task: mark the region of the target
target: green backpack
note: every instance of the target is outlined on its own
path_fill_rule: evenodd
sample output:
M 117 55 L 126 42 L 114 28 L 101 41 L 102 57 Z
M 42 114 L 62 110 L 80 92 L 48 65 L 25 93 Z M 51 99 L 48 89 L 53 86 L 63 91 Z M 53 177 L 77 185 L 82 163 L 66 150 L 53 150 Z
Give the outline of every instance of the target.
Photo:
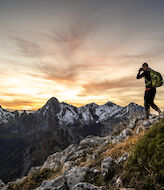
M 151 69 L 148 70 L 150 70 L 150 74 L 152 83 L 152 87 L 159 87 L 163 85 L 163 80 L 162 75 L 158 72 Z

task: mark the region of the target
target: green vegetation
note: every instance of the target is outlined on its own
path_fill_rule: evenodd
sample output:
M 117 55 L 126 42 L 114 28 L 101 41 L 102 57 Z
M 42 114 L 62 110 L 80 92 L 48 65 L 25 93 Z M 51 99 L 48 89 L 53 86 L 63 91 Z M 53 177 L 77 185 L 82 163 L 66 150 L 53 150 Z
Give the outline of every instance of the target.
M 122 175 L 124 185 L 127 187 L 133 187 L 137 190 L 138 189 L 147 190 L 161 190 L 164 185 L 164 118 L 163 118 L 150 129 L 137 143 L 131 155 L 125 164 L 124 169 L 124 171 Z
M 40 170 L 33 173 L 25 178 L 21 183 L 15 184 L 10 184 L 9 188 L 7 189 L 10 190 L 33 190 L 37 187 L 40 186 L 43 181 L 48 179 L 52 177 L 54 175 L 54 171 L 52 169 L 48 169 L 47 168 Z

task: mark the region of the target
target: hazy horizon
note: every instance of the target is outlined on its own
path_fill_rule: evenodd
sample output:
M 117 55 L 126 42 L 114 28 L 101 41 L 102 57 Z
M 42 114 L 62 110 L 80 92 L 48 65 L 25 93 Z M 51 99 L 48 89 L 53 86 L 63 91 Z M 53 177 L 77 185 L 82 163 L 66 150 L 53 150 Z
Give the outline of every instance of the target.
M 137 80 L 136 75 L 143 62 L 149 63 L 150 67 L 163 75 L 164 71 L 163 63 L 164 61 L 164 11 L 164 1 L 160 0 L 155 1 L 151 0 L 123 0 L 114 1 L 98 0 L 88 0 L 84 1 L 66 0 L 61 1 L 53 0 L 41 0 L 21 2 L 17 0 L 7 1 L 0 1 L 0 25 L 1 29 L 0 36 L 1 43 L 0 50 L 0 66 L 1 72 L 0 81 L 1 85 L 0 92 L 0 104 L 4 109 L 17 110 L 35 110 L 43 106 L 51 97 L 55 97 L 61 102 L 65 102 L 74 105 L 78 107 L 90 103 L 94 102 L 100 105 L 110 101 L 122 106 L 128 105 L 129 103 L 134 102 L 143 106 L 143 99 L 145 86 L 144 79 Z M 158 87 L 155 102 L 162 109 L 164 109 L 164 91 L 163 87 Z

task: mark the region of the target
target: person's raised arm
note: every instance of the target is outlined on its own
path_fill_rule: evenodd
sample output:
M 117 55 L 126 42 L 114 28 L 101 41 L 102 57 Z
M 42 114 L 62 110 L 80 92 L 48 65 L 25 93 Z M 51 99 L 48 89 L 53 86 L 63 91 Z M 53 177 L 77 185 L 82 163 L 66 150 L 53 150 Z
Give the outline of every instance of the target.
M 145 73 L 142 68 L 141 67 L 138 71 L 138 73 L 136 77 L 138 79 L 139 79 L 145 76 Z M 143 73 L 140 72 L 142 72 L 143 70 Z

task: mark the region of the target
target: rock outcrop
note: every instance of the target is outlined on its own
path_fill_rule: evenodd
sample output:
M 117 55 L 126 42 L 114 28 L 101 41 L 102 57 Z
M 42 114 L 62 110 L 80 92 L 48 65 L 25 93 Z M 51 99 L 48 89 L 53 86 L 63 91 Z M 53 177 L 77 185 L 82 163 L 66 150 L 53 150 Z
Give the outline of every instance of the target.
M 61 176 L 57 177 L 57 178 L 53 180 L 45 181 L 41 184 L 42 185 L 35 190 L 47 190 L 45 189 L 52 190 L 68 190 L 68 188 L 65 180 L 63 176 Z
M 103 176 L 107 175 L 110 171 L 111 169 L 111 165 L 112 167 L 115 163 L 115 162 L 111 157 L 107 157 L 103 159 L 101 166 L 101 172 Z
M 72 189 L 73 190 L 104 190 L 107 188 L 103 187 L 97 187 L 91 184 L 84 182 L 83 183 L 79 183 L 75 185 Z

